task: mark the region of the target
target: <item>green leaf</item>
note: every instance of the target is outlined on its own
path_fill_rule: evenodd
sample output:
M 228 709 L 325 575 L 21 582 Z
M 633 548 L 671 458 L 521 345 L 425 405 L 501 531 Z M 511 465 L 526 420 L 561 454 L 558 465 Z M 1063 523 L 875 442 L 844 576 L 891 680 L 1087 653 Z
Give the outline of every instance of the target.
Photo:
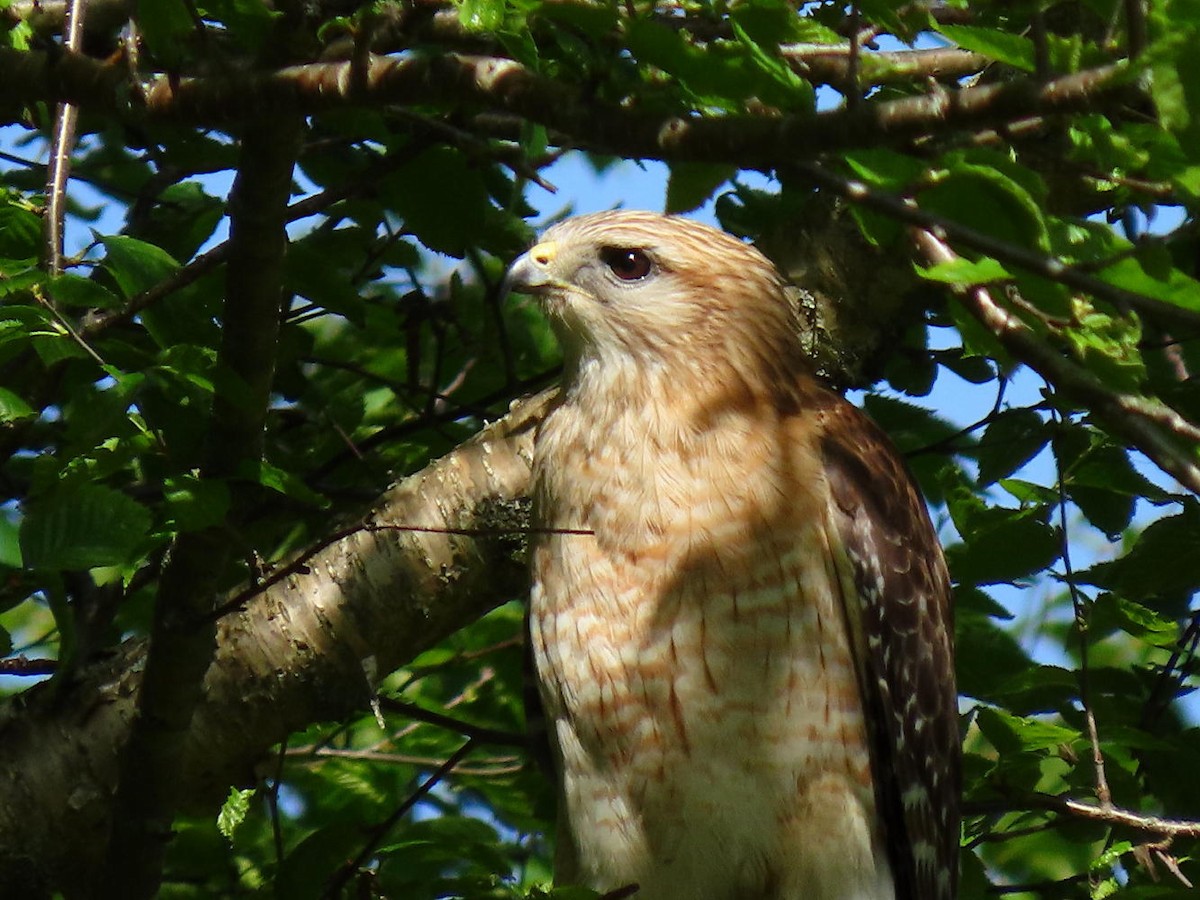
M 15 569 L 23 568 L 19 537 L 19 524 L 5 515 L 0 515 L 0 565 Z M 0 611 L 7 606 L 7 601 L 0 601 Z
M 717 164 L 678 162 L 671 164 L 666 197 L 666 213 L 684 213 L 692 211 L 707 202 L 717 189 L 736 174 L 736 167 Z
M 776 55 L 771 55 L 764 46 L 754 39 L 741 24 L 736 15 L 730 18 L 730 24 L 735 36 L 746 49 L 754 66 L 782 89 L 782 94 L 765 95 L 764 99 L 790 109 L 798 109 L 811 110 L 815 105 L 815 95 L 813 87 L 792 70 L 790 66 Z M 777 47 L 775 40 L 768 44 Z
M 950 261 L 939 263 L 930 267 L 923 267 L 914 263 L 914 267 L 920 276 L 928 280 L 960 286 L 973 286 L 1011 279 L 1010 274 L 1000 262 L 987 256 L 975 261 L 960 257 Z
M 204 6 L 206 11 L 226 26 L 230 35 L 247 51 L 255 52 L 264 44 L 271 34 L 274 21 L 284 15 L 282 11 L 273 9 L 263 0 L 206 0 Z
M 933 184 L 919 193 L 918 202 L 922 209 L 938 213 L 975 230 L 1018 246 L 1048 252 L 1050 244 L 1044 211 L 1029 189 L 1010 174 L 991 164 L 968 162 L 954 162 Z
M 461 258 L 482 229 L 490 204 L 487 191 L 479 171 L 457 150 L 444 146 L 435 146 L 426 150 L 384 181 L 384 190 L 389 203 L 421 241 L 432 250 Z
M 240 790 L 232 788 L 217 817 L 217 827 L 221 834 L 232 843 L 235 830 L 245 819 L 250 807 L 250 801 L 256 792 L 254 788 Z
M 848 151 L 842 157 L 845 163 L 855 175 L 870 185 L 896 192 L 903 191 L 925 175 L 928 170 L 927 163 L 916 157 L 885 148 L 867 148 Z
M 1126 392 L 1139 391 L 1146 379 L 1146 370 L 1140 346 L 1142 335 L 1140 320 L 1132 316 L 1110 314 L 1098 308 L 1077 301 L 1075 319 L 1077 324 L 1060 332 L 1079 360 L 1115 390 Z
M 164 498 L 170 526 L 179 531 L 195 531 L 218 525 L 222 522 L 230 504 L 230 493 L 228 485 L 221 481 L 203 480 L 193 475 L 184 475 L 166 479 Z
M 33 417 L 37 413 L 22 397 L 10 390 L 0 387 L 0 423 L 16 421 Z
M 505 0 L 458 0 L 459 17 L 464 26 L 470 31 L 490 31 L 498 29 L 503 23 L 505 11 Z
M 1189 593 L 1200 586 L 1200 567 L 1179 563 L 1200 559 L 1200 505 L 1193 499 L 1187 499 L 1181 514 L 1161 519 L 1147 526 L 1126 555 L 1114 561 L 1099 563 L 1076 575 L 1082 582 L 1103 587 L 1133 600 L 1144 600 L 1163 593 L 1178 594 Z
M 998 709 L 984 708 L 979 710 L 976 722 L 981 730 L 996 749 L 1002 754 L 1038 752 L 1057 749 L 1060 745 L 1072 743 L 1082 738 L 1078 731 L 1037 719 L 1015 716 Z
M 1060 555 L 1061 547 L 1058 531 L 1035 516 L 1036 510 L 1020 511 L 991 509 L 979 517 L 983 521 L 964 537 L 964 542 L 946 548 L 947 563 L 956 581 L 968 584 L 1010 583 L 1029 576 L 1049 566 Z
M 541 3 L 537 10 L 538 16 L 569 25 L 594 40 L 605 39 L 618 25 L 617 5 L 604 2 L 580 3 L 551 3 Z
M 938 26 L 938 31 L 963 49 L 983 54 L 991 58 L 1027 72 L 1033 72 L 1036 68 L 1034 49 L 1032 41 L 1019 35 L 987 28 L 965 25 L 943 24 Z
M 61 305 L 81 308 L 102 309 L 113 309 L 121 306 L 121 300 L 98 281 L 68 273 L 54 278 L 50 285 L 50 294 Z
M 17 195 L 13 195 L 0 203 L 0 258 L 12 260 L 37 257 L 41 225 L 38 215 L 17 200 Z
M 155 0 L 157 2 L 137 4 L 135 18 L 142 38 L 158 64 L 169 69 L 179 66 L 187 56 L 185 50 L 189 45 L 189 38 L 195 28 L 192 17 L 184 0 Z
M 985 429 L 978 446 L 979 478 L 980 485 L 988 485 L 1015 472 L 1049 443 L 1050 433 L 1047 424 L 1036 411 L 1029 409 L 1012 409 L 1001 412 Z
M 241 474 L 274 491 L 306 504 L 319 508 L 329 507 L 329 499 L 312 490 L 296 475 L 266 461 L 245 463 Z
M 103 566 L 125 565 L 134 560 L 136 552 L 147 538 L 152 518 L 148 510 L 122 492 L 99 485 L 84 484 L 73 488 L 63 487 L 31 504 L 21 524 L 20 543 L 25 564 L 32 569 L 59 570 L 80 570 Z
M 959 428 L 926 408 L 886 395 L 871 393 L 864 397 L 863 406 L 872 419 L 883 428 L 902 451 L 907 453 L 939 442 L 957 433 Z
M 983 616 L 973 613 L 956 616 L 956 661 L 958 676 L 958 690 L 964 695 L 987 701 L 995 701 L 1001 688 L 1010 677 L 1023 670 L 1032 668 L 1032 662 L 1011 634 Z
M 1101 634 L 1117 628 L 1153 646 L 1164 648 L 1175 648 L 1179 639 L 1179 628 L 1176 622 L 1139 603 L 1109 592 L 1103 592 L 1093 601 L 1088 627 Z
M 1127 257 L 1100 270 L 1099 276 L 1110 284 L 1191 310 L 1200 311 L 1200 283 L 1173 267 L 1163 278 L 1154 277 L 1147 273 L 1138 258 Z
M 177 262 L 161 248 L 137 239 L 125 236 L 109 236 L 100 239 L 107 252 L 103 264 L 127 299 L 150 288 L 175 272 L 179 267 Z

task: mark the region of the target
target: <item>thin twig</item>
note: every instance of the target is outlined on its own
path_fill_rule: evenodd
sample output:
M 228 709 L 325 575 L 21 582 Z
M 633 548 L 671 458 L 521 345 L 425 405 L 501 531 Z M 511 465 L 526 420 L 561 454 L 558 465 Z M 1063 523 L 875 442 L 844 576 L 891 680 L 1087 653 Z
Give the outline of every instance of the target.
M 380 707 L 390 712 L 397 713 L 421 722 L 450 730 L 483 744 L 523 748 L 528 744 L 523 735 L 498 729 L 474 725 L 437 712 L 427 710 L 415 704 L 385 696 L 379 696 Z
M 382 822 L 371 829 L 370 836 L 354 859 L 344 865 L 327 883 L 321 895 L 322 900 L 331 900 L 342 896 L 342 890 L 349 880 L 373 855 L 386 836 L 405 815 L 461 762 L 474 748 L 476 741 L 469 739 L 453 754 Z
M 286 738 L 280 742 L 276 757 L 275 775 L 267 793 L 267 799 L 272 829 L 273 842 L 277 866 L 282 867 L 285 856 L 285 852 L 281 819 L 279 805 L 279 793 L 283 778 L 283 771 L 288 752 L 288 739 Z
M 966 309 L 990 331 L 1009 352 L 1067 393 L 1090 405 L 1093 411 L 1103 418 L 1110 431 L 1125 438 L 1191 491 L 1200 494 L 1200 466 L 1194 458 L 1192 447 L 1200 435 L 1200 430 L 1172 409 L 1155 400 L 1113 390 L 1089 371 L 1041 340 L 1025 323 L 997 303 L 985 287 L 958 288 L 955 292 Z M 910 234 L 921 256 L 930 263 L 950 262 L 957 258 L 943 240 L 925 228 L 912 228 Z
M 1064 577 L 1072 603 L 1075 625 L 1079 643 L 1079 658 L 1078 679 L 1080 698 L 1090 744 L 1095 775 L 1096 795 L 1102 809 L 1112 808 L 1112 798 L 1106 775 L 1104 758 L 1098 735 L 1098 729 L 1091 701 L 1089 672 L 1088 605 L 1077 584 L 1070 553 L 1069 526 L 1067 515 L 1067 496 L 1057 436 L 1051 443 L 1056 466 L 1056 482 L 1060 531 L 1060 552 L 1064 568 Z M 1051 414 L 1057 422 L 1061 422 L 1060 414 L 1055 406 L 1050 404 Z M 1047 391 L 1054 392 L 1054 385 L 1047 380 Z
M 1170 819 L 1138 813 L 1113 806 L 1102 808 L 1064 797 L 1038 794 L 1021 802 L 1023 807 L 1031 809 L 1044 809 L 1111 826 L 1127 827 L 1138 831 L 1177 838 L 1200 838 L 1200 821 Z
M 76 133 L 78 106 L 71 102 L 59 102 L 56 107 L 47 177 L 44 227 L 45 241 L 45 263 L 48 274 L 53 277 L 61 274 L 64 248 L 64 232 L 66 197 Z M 68 52 L 78 52 L 81 48 L 87 0 L 69 0 L 64 23 L 63 45 Z
M 847 73 L 848 89 L 845 95 L 847 109 L 852 111 L 857 109 L 861 101 L 860 76 L 860 55 L 861 51 L 859 34 L 860 26 L 860 11 L 857 3 L 850 3 L 850 48 L 847 60 Z
M 959 244 L 981 252 L 1002 262 L 1087 293 L 1121 307 L 1128 306 L 1153 317 L 1183 322 L 1192 327 L 1200 327 L 1200 314 L 1168 302 L 1113 285 L 1049 255 L 1034 252 L 978 231 L 947 218 L 921 209 L 899 196 L 875 189 L 861 181 L 844 177 L 817 163 L 801 163 L 794 167 L 817 183 L 850 201 L 927 231 L 940 241 Z M 1195 438 L 1200 440 L 1200 430 Z

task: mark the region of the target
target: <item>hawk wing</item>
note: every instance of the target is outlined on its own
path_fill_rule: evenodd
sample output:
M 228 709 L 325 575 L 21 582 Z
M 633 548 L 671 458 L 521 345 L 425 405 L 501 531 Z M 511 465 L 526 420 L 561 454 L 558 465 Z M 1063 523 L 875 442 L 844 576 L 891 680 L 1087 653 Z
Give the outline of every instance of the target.
M 822 414 L 825 423 L 820 449 L 833 503 L 831 536 L 868 724 L 878 805 L 899 900 L 936 900 L 955 897 L 958 870 L 960 759 L 949 578 L 938 539 L 921 496 L 904 461 L 885 434 L 855 407 L 834 394 Z

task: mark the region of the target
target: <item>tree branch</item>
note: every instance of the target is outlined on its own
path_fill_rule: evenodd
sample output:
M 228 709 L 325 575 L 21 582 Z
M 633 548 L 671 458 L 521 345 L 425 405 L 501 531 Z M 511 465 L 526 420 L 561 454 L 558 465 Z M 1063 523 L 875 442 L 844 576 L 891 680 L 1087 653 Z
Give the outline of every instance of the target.
M 1200 430 L 1170 408 L 1155 400 L 1111 389 L 1090 372 L 1037 337 L 1028 326 L 997 303 L 985 287 L 975 286 L 954 291 L 960 302 L 1015 358 L 1028 365 L 1065 393 L 1087 404 L 1113 434 L 1122 436 L 1191 491 L 1200 494 L 1200 467 L 1195 458 L 1194 447 L 1200 436 Z M 950 248 L 930 231 L 913 227 L 910 234 L 921 256 L 932 264 L 952 261 L 957 258 Z
M 1153 318 L 1200 328 L 1200 313 L 1190 309 L 1114 285 L 1051 256 L 1030 251 L 922 209 L 901 197 L 876 190 L 861 181 L 846 178 L 817 163 L 800 163 L 794 168 L 821 186 L 852 202 L 883 213 L 891 217 L 988 255 L 1003 263 L 1012 265 L 1123 307 L 1135 309 Z
M 127 747 L 122 752 L 112 832 L 98 895 L 118 899 L 154 896 L 161 880 L 162 859 L 178 804 L 183 748 L 202 689 L 202 681 L 215 653 L 215 626 L 209 616 L 241 523 L 247 513 L 248 490 L 242 488 L 223 526 L 180 535 L 175 541 L 160 583 L 137 714 Z M 241 161 L 231 200 L 231 233 L 217 382 L 201 478 L 228 482 L 261 460 L 279 325 L 283 260 L 286 243 L 285 214 L 302 125 L 298 118 L 282 115 L 249 126 L 242 141 Z
M 527 591 L 527 569 L 510 534 L 528 486 L 533 432 L 555 398 L 552 391 L 516 405 L 510 414 L 435 463 L 391 488 L 361 528 L 313 556 L 308 564 L 248 601 L 244 609 L 219 622 L 216 653 L 181 751 L 184 763 L 176 790 L 185 809 L 213 812 L 223 800 L 230 784 L 254 783 L 254 767 L 290 732 L 367 709 L 374 687 L 364 674 L 364 662 L 374 658 L 374 671 L 388 673 L 487 611 Z M 145 645 L 131 642 L 88 670 L 67 692 L 36 687 L 0 708 L 0 896 L 35 896 L 52 883 L 71 897 L 84 895 L 95 886 L 92 876 L 102 848 L 116 775 L 117 751 L 128 733 L 145 660 Z M 395 531 L 378 526 L 421 527 L 426 530 Z
M 1127 86 L 1135 71 L 1123 63 L 1098 67 L 1042 83 L 1023 78 L 998 84 L 946 90 L 811 115 L 702 117 L 685 114 L 660 115 L 602 102 L 567 84 L 540 76 L 511 59 L 446 54 L 438 56 L 370 57 L 365 72 L 350 62 L 317 63 L 285 68 L 261 75 L 247 72 L 223 77 L 173 79 L 158 76 L 146 89 L 144 106 L 135 109 L 122 85 L 122 74 L 80 55 L 65 53 L 55 60 L 40 52 L 20 52 L 0 48 L 0 78 L 12 93 L 27 100 L 68 101 L 125 116 L 218 126 L 286 111 L 310 113 L 329 108 L 439 102 L 475 105 L 494 112 L 509 112 L 567 135 L 578 144 L 628 157 L 735 163 L 751 168 L 769 168 L 829 150 L 903 142 L 926 135 L 1004 123 L 1096 106 L 1098 98 L 1118 99 L 1132 90 Z

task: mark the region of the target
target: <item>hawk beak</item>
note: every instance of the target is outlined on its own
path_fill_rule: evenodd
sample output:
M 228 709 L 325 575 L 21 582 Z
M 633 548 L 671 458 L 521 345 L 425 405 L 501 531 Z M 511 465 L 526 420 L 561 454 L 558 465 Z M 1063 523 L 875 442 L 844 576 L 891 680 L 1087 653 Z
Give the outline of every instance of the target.
M 556 242 L 548 241 L 536 245 L 516 259 L 509 268 L 502 286 L 502 293 L 516 292 L 537 294 L 546 292 L 559 282 L 550 272 L 550 267 L 556 258 L 558 249 Z

